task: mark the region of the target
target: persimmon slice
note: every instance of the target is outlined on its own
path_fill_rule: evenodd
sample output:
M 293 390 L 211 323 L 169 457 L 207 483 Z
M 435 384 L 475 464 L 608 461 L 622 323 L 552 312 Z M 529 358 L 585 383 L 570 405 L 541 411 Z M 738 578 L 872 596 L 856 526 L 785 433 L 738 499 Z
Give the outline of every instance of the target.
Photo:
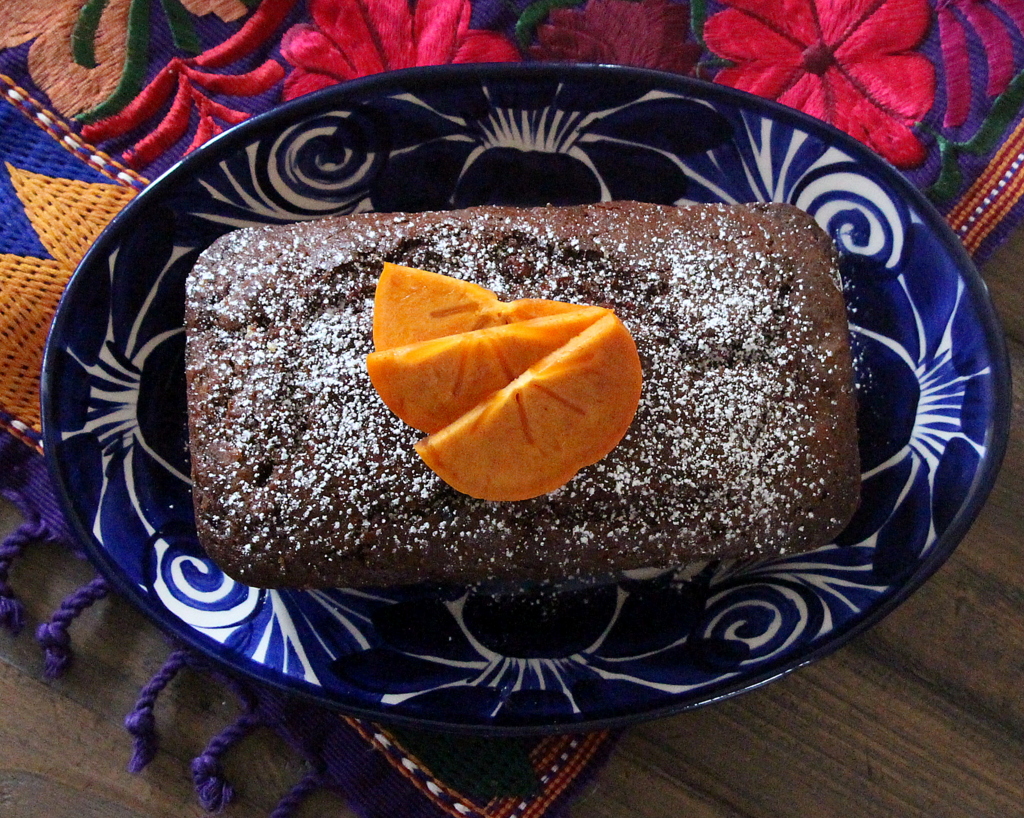
M 609 312 L 555 351 L 547 355 L 498 392 L 439 431 L 416 444 L 416 450 L 429 467 L 454 489 L 479 499 L 497 501 L 524 500 L 553 491 L 568 482 L 580 469 L 601 459 L 613 449 L 627 432 L 640 400 L 642 373 L 636 346 L 628 330 L 614 314 Z
M 595 307 L 577 307 L 574 311 L 445 336 L 409 345 L 377 351 L 367 357 L 367 367 L 370 379 L 385 404 L 407 424 L 427 433 L 437 432 L 507 385 L 530 367 L 609 313 L 606 309 Z
M 580 306 L 541 299 L 526 299 L 502 303 L 494 293 L 479 285 L 439 274 L 389 263 L 385 263 L 376 291 L 374 303 L 373 338 L 375 349 L 379 351 L 469 331 L 578 310 Z

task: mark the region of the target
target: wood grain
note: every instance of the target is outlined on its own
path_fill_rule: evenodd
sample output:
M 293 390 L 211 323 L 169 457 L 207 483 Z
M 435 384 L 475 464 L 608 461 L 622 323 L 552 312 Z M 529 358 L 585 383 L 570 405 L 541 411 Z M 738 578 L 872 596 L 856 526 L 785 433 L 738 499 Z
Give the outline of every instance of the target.
M 1015 383 L 1011 440 L 1001 475 L 976 523 L 951 559 L 912 597 L 879 625 L 827 658 L 756 691 L 698 710 L 628 729 L 608 764 L 572 809 L 572 818 L 785 818 L 792 815 L 820 818 L 1011 818 L 1024 815 L 1024 427 L 1024 229 L 985 266 L 984 274 L 1006 330 Z M 27 605 L 30 622 L 20 637 L 0 634 L 0 816 L 4 818 L 148 818 L 203 815 L 193 796 L 188 763 L 211 735 L 238 713 L 231 695 L 185 671 L 162 696 L 156 711 L 162 744 L 155 762 L 140 776 L 124 771 L 132 746 L 120 723 L 140 688 L 168 654 L 166 640 L 139 614 L 119 598 L 106 600 L 85 613 L 72 632 L 78 659 L 64 679 L 50 684 L 41 680 L 42 659 L 30 633 L 69 590 L 92 576 L 91 569 L 52 546 L 33 546 L 15 566 L 10 580 Z M 226 813 L 233 818 L 266 817 L 282 794 L 306 772 L 302 760 L 266 730 L 237 746 L 226 756 L 226 768 L 240 795 Z M 339 798 L 321 792 L 304 803 L 298 816 L 354 816 Z M 7 504 L 0 505 L 0 531 L 13 529 L 17 516 Z

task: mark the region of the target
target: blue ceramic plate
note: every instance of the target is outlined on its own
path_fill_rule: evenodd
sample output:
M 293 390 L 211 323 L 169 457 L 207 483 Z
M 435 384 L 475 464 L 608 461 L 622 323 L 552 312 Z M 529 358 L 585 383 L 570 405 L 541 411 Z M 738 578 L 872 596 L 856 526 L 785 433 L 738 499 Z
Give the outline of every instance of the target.
M 1002 338 L 981 280 L 945 223 L 896 171 L 845 135 L 798 113 L 731 90 L 658 73 L 607 67 L 464 66 L 413 70 L 358 80 L 300 100 L 245 123 L 205 146 L 151 185 L 120 214 L 84 259 L 67 290 L 48 341 L 43 378 L 44 444 L 65 510 L 99 567 L 121 591 L 174 636 L 239 671 L 371 719 L 495 733 L 536 732 L 622 723 L 700 705 L 760 685 L 834 649 L 893 609 L 949 556 L 978 511 L 996 475 L 1008 429 L 1009 376 Z M 271 591 L 239 585 L 206 558 L 195 537 L 188 475 L 183 366 L 183 281 L 196 256 L 218 236 L 236 227 L 366 211 L 445 209 L 480 204 L 570 204 L 618 198 L 662 203 L 783 201 L 807 210 L 840 247 L 857 369 L 864 502 L 838 541 L 809 554 L 750 565 L 708 564 L 553 592 L 499 596 L 472 589 L 417 586 L 385 590 Z

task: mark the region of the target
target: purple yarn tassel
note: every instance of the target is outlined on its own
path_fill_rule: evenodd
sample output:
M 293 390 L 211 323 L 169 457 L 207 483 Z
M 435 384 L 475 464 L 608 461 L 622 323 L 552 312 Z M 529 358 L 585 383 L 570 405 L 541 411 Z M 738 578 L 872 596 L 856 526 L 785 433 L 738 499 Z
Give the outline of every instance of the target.
M 177 650 L 170 655 L 164 664 L 141 691 L 134 708 L 125 718 L 124 726 L 134 739 L 133 755 L 128 764 L 129 772 L 138 773 L 155 757 L 157 742 L 153 710 L 157 697 L 182 667 L 188 663 L 188 653 L 184 650 Z
M 322 786 L 321 777 L 315 772 L 310 772 L 301 779 L 279 802 L 268 818 L 293 818 L 295 811 L 306 797 Z
M 68 625 L 86 608 L 107 595 L 109 587 L 105 579 L 98 576 L 89 583 L 76 590 L 65 599 L 49 621 L 40 624 L 36 633 L 36 639 L 45 650 L 44 676 L 49 679 L 57 678 L 66 670 L 71 660 L 70 638 L 67 632 Z
M 234 789 L 224 777 L 220 761 L 222 754 L 234 744 L 250 733 L 260 722 L 253 713 L 244 713 L 235 722 L 224 729 L 210 741 L 203 753 L 193 760 L 191 767 L 196 793 L 201 806 L 209 812 L 220 812 L 230 803 L 234 796 Z
M 8 582 L 8 572 L 13 561 L 18 557 L 25 546 L 32 542 L 44 539 L 49 534 L 45 525 L 40 519 L 25 521 L 0 543 L 0 627 L 4 627 L 16 634 L 24 627 L 24 609 L 22 604 L 15 596 Z

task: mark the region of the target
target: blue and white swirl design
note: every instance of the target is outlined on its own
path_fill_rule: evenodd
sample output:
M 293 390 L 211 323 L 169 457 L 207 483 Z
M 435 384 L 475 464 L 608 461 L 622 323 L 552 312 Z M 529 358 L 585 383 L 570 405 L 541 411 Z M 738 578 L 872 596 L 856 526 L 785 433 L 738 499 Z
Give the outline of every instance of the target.
M 904 203 L 866 167 L 847 153 L 796 127 L 747 111 L 735 113 L 737 138 L 699 157 L 685 157 L 682 162 L 693 185 L 681 204 L 697 201 L 739 203 L 755 201 L 789 203 L 813 215 L 820 226 L 830 234 L 844 253 L 867 257 L 888 269 L 896 268 L 903 259 L 906 225 L 910 216 Z
M 587 717 L 660 706 L 675 697 L 709 695 L 747 675 L 793 666 L 800 656 L 847 630 L 896 590 L 927 556 L 968 494 L 986 454 L 984 419 L 992 413 L 990 357 L 957 263 L 886 179 L 886 170 L 791 120 L 692 92 L 638 90 L 632 101 L 594 86 L 560 82 L 547 100 L 502 93 L 472 81 L 462 89 L 385 95 L 352 109 L 336 107 L 261 132 L 214 161 L 162 206 L 177 208 L 173 235 L 163 243 L 124 241 L 94 274 L 109 291 L 109 311 L 63 341 L 68 379 L 82 409 L 63 414 L 61 468 L 69 468 L 93 503 L 84 516 L 94 539 L 151 605 L 218 647 L 224 657 L 346 704 L 414 717 L 443 712 L 464 723 Z M 516 196 L 516 179 L 489 177 L 523 155 L 539 185 L 560 168 L 582 186 L 566 197 L 633 197 L 639 175 L 620 173 L 623 167 L 645 167 L 656 202 L 788 202 L 808 211 L 833 236 L 840 250 L 858 360 L 864 503 L 838 542 L 813 552 L 755 564 L 694 566 L 692 570 L 635 572 L 615 583 L 574 589 L 557 598 L 544 633 L 531 644 L 516 613 L 468 589 L 445 594 L 431 589 L 274 591 L 245 587 L 223 574 L 199 548 L 191 521 L 186 458 L 156 444 L 165 426 L 140 413 L 148 383 L 160 381 L 181 342 L 180 305 L 170 310 L 198 244 L 227 229 L 363 211 L 387 202 L 449 203 L 488 190 Z M 446 164 L 442 189 L 427 192 L 408 182 L 420 156 Z M 672 136 L 692 123 L 694 135 Z M 386 131 L 396 118 L 402 133 Z
M 889 269 L 894 269 L 901 263 L 904 246 L 904 226 L 907 216 L 897 201 L 888 196 L 884 188 L 865 174 L 841 168 L 845 160 L 841 153 L 833 148 L 835 164 L 813 169 L 792 192 L 794 205 L 814 215 L 816 220 L 833 238 L 840 250 L 849 254 L 868 257 L 879 262 Z
M 873 578 L 873 550 L 864 546 L 846 548 L 830 545 L 811 553 L 747 566 L 739 570 L 724 568 L 712 580 L 702 620 L 695 632 L 696 641 L 704 645 L 703 652 L 711 655 L 729 655 L 737 666 L 750 666 L 769 662 L 803 644 L 814 642 L 831 633 L 838 625 L 869 606 L 887 587 Z
M 369 209 L 368 188 L 384 157 L 380 151 L 374 149 L 375 135 L 372 122 L 354 111 L 336 110 L 323 113 L 287 128 L 275 138 L 257 140 L 218 164 L 215 173 L 197 180 L 209 199 L 190 213 L 197 218 L 232 228 L 298 221 L 356 212 Z
M 234 581 L 209 560 L 194 553 L 194 544 L 183 549 L 172 540 L 161 538 L 154 543 L 155 570 L 151 588 L 165 608 L 180 620 L 222 642 L 237 628 L 251 619 L 264 604 L 266 592 Z

